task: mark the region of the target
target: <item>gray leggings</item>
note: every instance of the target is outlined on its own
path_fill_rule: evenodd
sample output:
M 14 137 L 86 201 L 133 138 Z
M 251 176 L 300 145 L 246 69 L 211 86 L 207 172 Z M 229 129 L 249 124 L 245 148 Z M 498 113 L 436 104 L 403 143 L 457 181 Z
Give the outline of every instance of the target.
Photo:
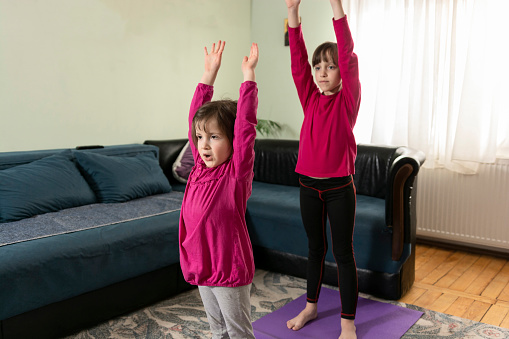
M 220 338 L 230 338 L 235 339 L 239 338 L 255 339 L 251 322 L 251 309 L 250 296 L 251 284 L 238 287 L 222 287 L 198 286 L 210 326 L 213 339 Z

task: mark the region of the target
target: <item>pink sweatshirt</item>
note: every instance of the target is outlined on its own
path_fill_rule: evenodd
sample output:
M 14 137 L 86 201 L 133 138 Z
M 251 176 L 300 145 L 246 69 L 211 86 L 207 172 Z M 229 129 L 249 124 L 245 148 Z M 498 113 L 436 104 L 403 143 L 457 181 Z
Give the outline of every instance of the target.
M 353 131 L 359 109 L 361 94 L 357 57 L 353 50 L 353 42 L 346 16 L 338 20 L 332 20 L 336 36 L 338 48 L 338 65 L 342 80 L 342 90 L 333 95 L 323 95 L 313 80 L 313 75 L 302 33 L 301 25 L 295 28 L 289 28 L 289 37 L 291 56 L 291 65 L 292 73 L 300 101 L 304 111 L 304 120 L 301 128 L 298 161 L 295 172 L 312 177 L 340 177 L 354 174 L 357 149 Z
M 183 200 L 180 218 L 179 238 L 180 250 L 180 262 L 185 280 L 192 285 L 234 287 L 251 284 L 255 270 L 252 247 L 246 224 L 245 217 L 247 201 L 251 194 L 253 177 L 255 128 L 258 101 L 257 96 L 258 89 L 255 82 L 247 81 L 241 84 L 234 129 L 233 156 L 224 163 L 214 168 L 207 168 L 192 141 L 191 126 L 195 112 L 205 103 L 211 100 L 213 93 L 213 87 L 200 83 L 197 87 L 190 107 L 189 124 L 189 138 L 195 164 L 190 174 Z

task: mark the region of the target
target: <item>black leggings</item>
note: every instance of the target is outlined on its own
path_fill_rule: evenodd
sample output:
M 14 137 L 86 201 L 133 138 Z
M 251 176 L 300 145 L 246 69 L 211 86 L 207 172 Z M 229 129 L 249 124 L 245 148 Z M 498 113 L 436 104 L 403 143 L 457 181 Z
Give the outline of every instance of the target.
M 355 219 L 356 197 L 352 176 L 324 179 L 315 179 L 300 175 L 300 204 L 302 219 L 307 235 L 309 249 L 307 271 L 307 301 L 314 304 L 318 301 L 324 270 L 324 263 L 328 245 L 326 235 L 327 215 L 329 219 L 333 253 L 338 269 L 338 281 L 342 306 L 341 317 L 348 319 L 355 319 L 358 295 L 358 287 L 357 272 L 353 249 L 353 234 Z

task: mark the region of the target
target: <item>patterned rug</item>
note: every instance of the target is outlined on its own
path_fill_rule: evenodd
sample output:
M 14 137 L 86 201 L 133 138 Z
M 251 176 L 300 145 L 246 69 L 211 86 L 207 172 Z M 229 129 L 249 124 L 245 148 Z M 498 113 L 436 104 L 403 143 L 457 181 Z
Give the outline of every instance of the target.
M 143 338 L 149 339 L 190 338 L 194 339 L 203 338 L 210 338 L 209 326 L 197 288 L 133 313 L 113 319 L 109 321 L 71 336 L 65 339 L 120 339 Z M 413 305 L 396 302 L 390 302 L 396 305 L 424 312 L 423 316 L 418 320 L 402 338 L 414 338 L 423 339 L 440 337 L 459 338 L 509 338 L 509 330 L 428 310 Z M 305 293 L 306 289 L 306 283 L 303 279 L 257 269 L 251 290 L 252 320 L 254 321 L 276 310 Z M 362 293 L 362 297 L 383 302 L 388 302 Z M 330 285 L 326 287 L 338 290 Z

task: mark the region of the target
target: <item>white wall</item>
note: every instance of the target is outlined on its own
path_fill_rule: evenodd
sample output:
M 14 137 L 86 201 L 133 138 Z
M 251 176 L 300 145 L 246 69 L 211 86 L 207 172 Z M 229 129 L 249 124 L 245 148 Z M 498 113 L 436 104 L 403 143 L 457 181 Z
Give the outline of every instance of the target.
M 221 70 L 216 83 L 216 98 L 224 96 L 237 99 L 239 86 L 242 79 L 240 68 L 242 57 L 249 52 L 250 40 L 251 0 L 7 0 L 0 0 L 0 152 L 39 149 L 64 148 L 90 144 L 106 145 L 142 142 L 147 139 L 164 139 L 186 137 L 188 108 L 195 87 L 203 72 L 203 47 L 221 38 L 227 42 Z

